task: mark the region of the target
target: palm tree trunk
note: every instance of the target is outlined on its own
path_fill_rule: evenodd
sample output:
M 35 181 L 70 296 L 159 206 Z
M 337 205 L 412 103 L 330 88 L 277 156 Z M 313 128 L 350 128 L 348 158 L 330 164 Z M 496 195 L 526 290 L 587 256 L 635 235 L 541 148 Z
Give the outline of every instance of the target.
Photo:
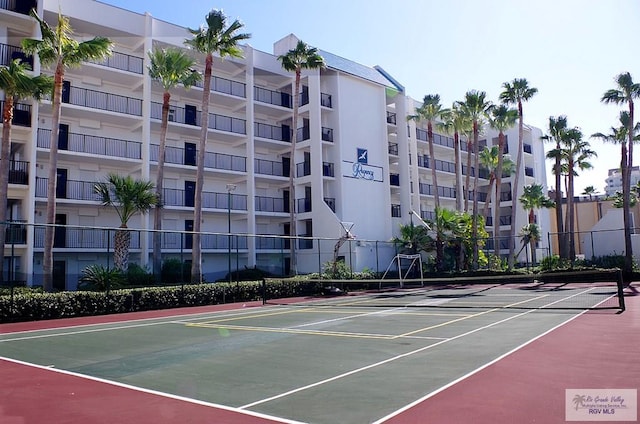
M 478 122 L 474 120 L 473 127 L 474 164 L 474 187 L 472 220 L 473 224 L 472 233 L 473 257 L 473 262 L 472 266 L 474 270 L 478 268 L 479 252 L 478 241 L 478 221 L 479 183 L 479 142 L 478 137 L 479 135 Z
M 484 205 L 483 210 L 483 214 L 482 214 L 485 218 L 489 217 L 489 207 L 491 202 L 490 201 L 492 194 L 495 182 L 495 173 L 491 173 L 489 177 L 490 178 L 489 183 L 487 187 L 487 198 Z
M 535 265 L 537 261 L 536 252 L 536 248 L 535 244 L 537 243 L 537 240 L 532 237 L 530 241 L 532 263 L 532 265 L 536 266 Z M 534 209 L 530 209 L 529 212 L 528 220 L 529 224 L 534 224 L 535 222 L 535 218 Z
M 5 223 L 6 219 L 9 176 L 10 164 L 11 128 L 13 115 L 14 101 L 13 96 L 8 96 L 5 101 L 3 111 L 3 120 L 2 143 L 0 150 L 0 247 L 3 253 L 6 239 L 6 228 L 8 227 Z M 0 260 L 0 283 L 4 281 L 4 260 Z
M 54 86 L 52 112 L 52 124 L 50 140 L 50 146 L 47 193 L 46 224 L 44 241 L 43 264 L 43 288 L 46 292 L 50 292 L 53 287 L 53 250 L 55 225 L 56 205 L 57 171 L 58 141 L 59 127 L 61 108 L 61 100 L 64 75 L 64 66 L 61 58 L 57 64 L 54 77 Z
M 163 177 L 166 146 L 166 134 L 167 134 L 170 93 L 165 91 L 163 98 L 161 131 L 160 134 L 160 142 L 158 154 L 158 160 L 156 182 L 156 191 L 158 202 L 155 208 L 154 213 L 153 253 L 153 270 L 156 282 L 161 283 L 161 268 L 162 264 L 161 249 L 162 233 L 160 232 L 162 228 L 163 202 Z
M 459 134 L 457 131 L 454 134 L 454 150 L 455 172 L 455 180 L 456 202 L 456 210 L 461 213 L 463 209 L 463 203 L 464 197 L 462 189 L 461 161 L 460 143 Z
M 468 212 L 469 200 L 470 187 L 471 169 L 471 156 L 473 149 L 473 140 L 468 137 L 467 142 L 467 159 L 466 163 L 467 171 L 465 176 L 464 199 L 465 200 L 464 207 L 464 213 Z
M 511 218 L 510 229 L 509 252 L 508 265 L 509 269 L 513 268 L 515 261 L 515 246 L 516 224 L 518 201 L 518 191 L 519 179 L 522 167 L 523 157 L 523 139 L 524 135 L 523 124 L 523 118 L 522 105 L 521 101 L 518 101 L 518 148 L 515 175 L 513 180 L 512 193 L 512 199 Z
M 295 198 L 295 156 L 297 137 L 298 114 L 300 99 L 300 87 L 301 69 L 296 69 L 295 73 L 294 96 L 291 145 L 290 154 L 289 189 L 290 237 L 291 235 L 290 250 L 290 273 L 297 276 L 297 266 L 296 247 L 297 241 Z
M 568 208 L 567 213 L 569 217 L 569 226 L 568 231 L 570 239 L 569 240 L 569 259 L 573 265 L 575 258 L 575 236 L 574 232 L 575 230 L 574 225 L 575 215 L 573 198 L 574 194 L 574 181 L 573 170 L 575 165 L 573 160 L 569 159 L 568 170 L 568 193 L 567 204 Z
M 559 140 L 556 145 L 557 156 L 555 160 L 554 170 L 555 174 L 555 192 L 556 216 L 558 239 L 559 255 L 563 260 L 568 258 L 567 240 L 563 223 L 562 198 L 562 182 L 560 150 L 561 148 Z
M 123 230 L 116 230 L 114 238 L 114 264 L 115 268 L 123 272 L 127 271 L 128 267 L 129 249 L 131 237 L 131 233 L 127 230 L 127 226 L 123 224 L 119 227 Z
M 631 179 L 631 175 L 633 163 L 634 125 L 634 103 L 630 98 L 628 102 L 629 108 L 628 151 L 626 165 L 627 170 L 626 175 L 623 171 L 623 202 L 624 224 L 625 229 L 624 233 L 625 241 L 625 259 L 624 263 L 625 273 L 628 275 L 633 271 L 633 251 L 631 238 L 631 234 L 633 230 L 631 227 L 632 223 L 630 209 Z
M 204 163 L 206 146 L 208 133 L 210 89 L 211 83 L 213 60 L 213 55 L 210 53 L 206 55 L 203 89 L 203 96 L 201 118 L 201 133 L 198 152 L 197 153 L 197 169 L 194 200 L 194 213 L 193 234 L 192 257 L 191 279 L 193 283 L 198 283 L 202 282 L 201 260 L 201 233 L 202 211 L 202 195 L 204 179 Z
M 496 181 L 494 205 L 494 220 L 493 224 L 494 228 L 494 254 L 499 257 L 500 254 L 500 224 L 499 220 L 500 216 L 501 190 L 503 167 L 504 142 L 505 140 L 504 133 L 500 130 L 498 137 L 498 161 L 496 169 Z

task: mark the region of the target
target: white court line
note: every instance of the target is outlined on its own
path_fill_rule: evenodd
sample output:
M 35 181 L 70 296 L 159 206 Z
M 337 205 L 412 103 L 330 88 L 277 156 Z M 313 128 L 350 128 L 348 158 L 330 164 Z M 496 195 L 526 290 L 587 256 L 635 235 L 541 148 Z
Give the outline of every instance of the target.
M 52 368 L 0 356 L 0 360 L 14 363 L 52 372 L 68 375 L 127 389 L 163 397 L 198 405 L 210 407 L 266 419 L 288 424 L 304 424 L 304 423 L 251 411 L 245 411 L 238 408 L 199 400 L 149 389 L 109 380 L 69 371 Z
M 347 372 L 339 375 L 307 385 L 267 398 L 250 403 L 239 407 L 241 409 L 249 408 L 278 399 L 306 390 L 325 384 L 389 363 L 401 359 L 411 356 L 455 340 L 465 337 L 469 335 L 523 316 L 537 311 L 533 309 L 506 318 L 466 332 L 430 345 L 402 354 L 359 368 Z M 544 305 L 544 307 L 550 306 L 554 304 L 590 291 L 592 289 L 588 289 L 580 293 L 575 294 L 561 300 L 557 300 L 548 304 Z M 499 307 L 490 311 L 496 311 L 501 309 Z

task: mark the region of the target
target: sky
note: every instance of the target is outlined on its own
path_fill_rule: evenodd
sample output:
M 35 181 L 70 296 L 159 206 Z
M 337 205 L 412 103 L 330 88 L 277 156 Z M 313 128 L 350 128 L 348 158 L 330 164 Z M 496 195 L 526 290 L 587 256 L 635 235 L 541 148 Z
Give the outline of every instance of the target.
M 594 186 L 598 193 L 603 193 L 608 170 L 620 167 L 620 147 L 589 138 L 595 132 L 609 133 L 611 127 L 618 126 L 619 106 L 602 104 L 600 100 L 605 91 L 615 87 L 614 76 L 629 71 L 636 82 L 640 82 L 640 56 L 637 46 L 640 39 L 640 0 L 324 0 L 320 1 L 280 0 L 218 0 L 207 2 L 200 0 L 100 0 L 139 13 L 147 12 L 156 18 L 191 28 L 199 28 L 210 8 L 222 9 L 229 18 L 241 20 L 245 25 L 242 31 L 253 35 L 247 43 L 257 49 L 272 53 L 274 42 L 291 33 L 311 45 L 368 66 L 379 65 L 404 86 L 408 95 L 419 100 L 427 94 L 439 94 L 445 107 L 463 98 L 466 92 L 473 89 L 486 92 L 488 99 L 497 102 L 503 83 L 518 78 L 526 78 L 530 86 L 538 89 L 538 94 L 524 105 L 525 122 L 546 131 L 550 116 L 567 115 L 569 127 L 579 127 L 598 155 L 591 161 L 594 168 L 577 176 L 575 193 L 580 194 L 586 186 Z M 547 187 L 551 188 L 554 180 L 550 170 L 553 164 L 547 161 Z M 640 163 L 635 154 L 634 164 Z

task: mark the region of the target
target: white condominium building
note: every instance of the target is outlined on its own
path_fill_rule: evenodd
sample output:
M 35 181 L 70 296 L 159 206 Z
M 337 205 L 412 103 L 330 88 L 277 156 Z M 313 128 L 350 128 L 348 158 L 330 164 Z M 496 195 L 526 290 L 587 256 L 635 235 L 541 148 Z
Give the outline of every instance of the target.
M 293 34 L 275 43 L 271 54 L 243 45 L 244 59 L 214 60 L 208 136 L 204 167 L 202 240 L 203 270 L 207 282 L 223 277 L 228 272 L 229 252 L 233 254 L 233 268 L 257 267 L 280 275 L 289 271 L 288 241 L 273 236 L 289 235 L 289 163 L 295 161 L 296 235 L 315 238 L 298 241 L 297 272 L 314 272 L 333 257 L 335 241 L 344 234 L 343 223 L 352 223 L 356 240 L 343 245 L 339 252 L 355 271 L 367 268 L 384 271 L 396 251 L 387 242 L 399 234 L 400 225 L 411 223 L 413 210 L 425 219 L 433 218 L 434 204 L 430 166 L 436 166 L 442 206 L 455 209 L 455 163 L 452 137 L 435 134 L 435 158 L 429 158 L 425 124 L 406 120 L 420 104 L 406 95 L 405 88 L 379 67 L 368 67 L 320 49 L 327 68 L 303 72 L 298 140 L 294 157 L 290 157 L 294 74 L 284 71 L 277 57 L 292 48 L 297 40 Z M 34 73 L 52 73 L 40 66 L 38 59 L 25 56 L 19 46 L 24 37 L 38 37 L 38 27 L 27 11 L 34 6 L 47 22 L 55 24 L 59 10 L 68 17 L 79 40 L 103 35 L 114 41 L 114 54 L 105 61 L 66 70 L 58 147 L 56 223 L 67 225 L 56 230 L 54 245 L 54 281 L 57 289 L 75 289 L 81 270 L 93 263 L 109 264 L 113 237 L 97 227 L 117 227 L 121 224 L 114 210 L 101 206 L 92 187 L 112 172 L 155 182 L 161 121 L 162 88 L 149 77 L 147 51 L 170 46 L 184 48 L 184 40 L 190 36 L 186 28 L 93 0 L 0 0 L 0 61 L 3 66 L 18 56 L 33 63 Z M 46 197 L 52 106 L 50 101 L 20 100 L 16 106 L 12 134 L 8 219 L 28 224 L 9 234 L 5 248 L 5 277 L 41 284 L 44 232 Z M 190 236 L 179 232 L 192 230 L 197 148 L 200 133 L 202 85 L 172 90 L 164 175 L 163 230 L 175 232 L 163 237 L 163 255 L 187 261 L 191 258 Z M 526 126 L 521 185 L 546 184 L 544 154 L 540 130 Z M 141 230 L 131 237 L 131 261 L 150 268 L 152 215 L 135 215 L 128 227 Z M 527 212 L 519 211 L 516 223 L 510 222 L 510 186 L 513 177 L 503 178 L 498 231 L 506 237 L 512 224 L 521 229 L 527 222 Z M 514 159 L 518 144 L 518 130 L 507 131 L 508 150 Z M 487 198 L 488 180 L 482 170 L 478 193 L 482 207 Z M 535 212 L 543 233 L 550 229 L 547 211 Z M 484 145 L 497 143 L 497 134 L 488 128 L 482 137 Z M 467 148 L 462 145 L 462 163 L 466 164 Z M 198 56 L 198 68 L 202 72 L 203 58 Z M 497 228 L 489 220 L 488 232 Z M 540 241 L 540 249 L 546 249 L 546 240 Z

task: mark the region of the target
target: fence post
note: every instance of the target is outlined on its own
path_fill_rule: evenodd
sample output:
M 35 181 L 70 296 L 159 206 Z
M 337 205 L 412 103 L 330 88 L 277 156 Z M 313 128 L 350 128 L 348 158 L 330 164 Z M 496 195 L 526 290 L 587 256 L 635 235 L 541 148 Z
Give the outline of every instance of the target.
M 322 273 L 321 254 L 321 240 L 319 239 L 317 239 L 318 253 L 318 274 L 321 275 Z

